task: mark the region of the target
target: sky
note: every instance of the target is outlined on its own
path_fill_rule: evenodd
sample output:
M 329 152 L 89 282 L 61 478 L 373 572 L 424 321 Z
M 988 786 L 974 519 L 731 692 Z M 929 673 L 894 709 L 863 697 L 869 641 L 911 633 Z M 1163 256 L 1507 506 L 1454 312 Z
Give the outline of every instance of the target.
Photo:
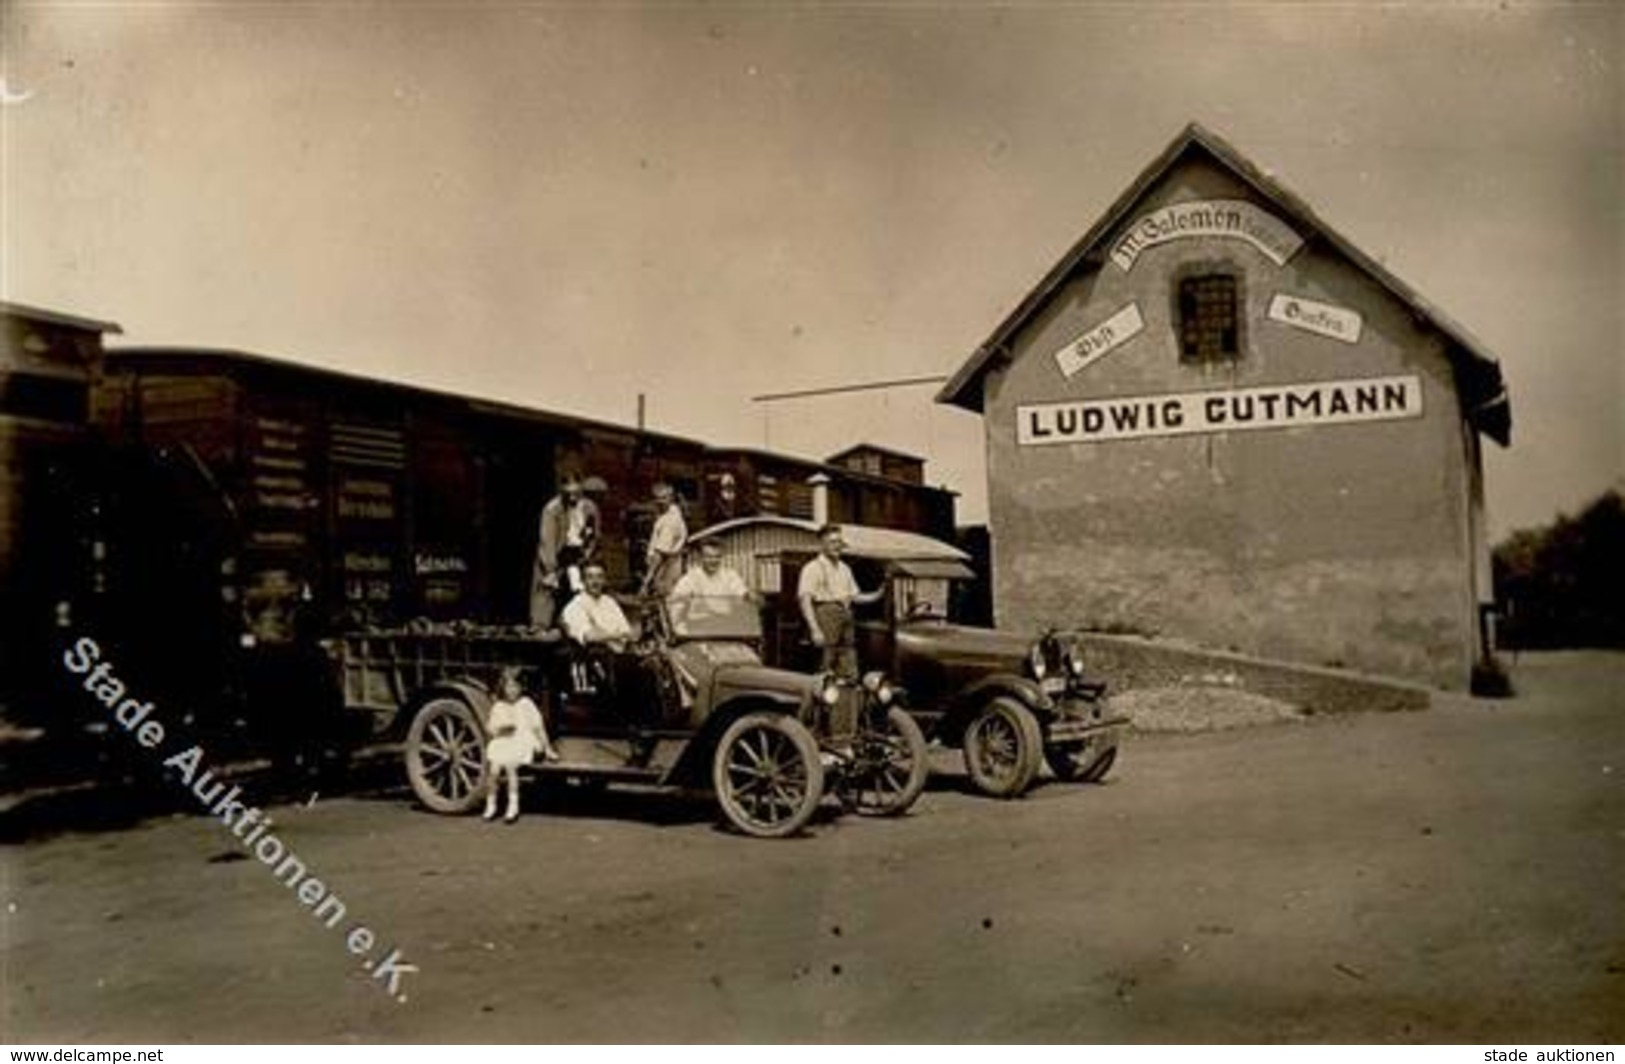
M 1513 401 L 1514 446 L 1485 450 L 1491 534 L 1544 523 L 1625 482 L 1625 5 L 1602 3 L 887 5 L 416 3 L 0 3 L 0 298 L 121 323 L 124 343 L 222 347 L 630 424 L 644 393 L 649 427 L 705 440 L 822 457 L 863 440 L 927 456 L 927 479 L 961 492 L 961 521 L 986 519 L 981 419 L 932 402 L 932 385 L 764 403 L 756 395 L 952 373 L 1163 147 L 1194 119 L 1218 133 L 1479 339 L 1502 364 Z

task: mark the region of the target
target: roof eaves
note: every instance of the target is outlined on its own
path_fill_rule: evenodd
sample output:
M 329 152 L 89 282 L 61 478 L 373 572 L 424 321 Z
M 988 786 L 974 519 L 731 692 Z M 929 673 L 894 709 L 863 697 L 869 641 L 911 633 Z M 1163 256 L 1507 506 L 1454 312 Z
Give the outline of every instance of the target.
M 8 301 L 0 301 L 0 314 L 7 314 L 17 317 L 89 331 L 107 334 L 122 334 L 123 330 L 120 325 L 114 322 L 89 318 Z
M 217 362 L 226 367 L 278 373 L 306 374 L 321 379 L 357 384 L 390 392 L 410 392 L 435 401 L 459 404 L 474 412 L 493 414 L 552 426 L 612 432 L 618 435 L 631 433 L 644 438 L 656 439 L 707 449 L 703 441 L 668 433 L 638 428 L 564 412 L 524 406 L 510 402 L 392 380 L 364 376 L 356 373 L 230 348 L 143 345 L 114 347 L 106 350 L 105 355 L 110 362 L 159 362 L 190 359 Z
M 982 411 L 982 396 L 978 386 L 973 395 L 964 394 L 977 384 L 995 357 L 1009 357 L 1008 339 L 1043 306 L 1103 238 L 1194 141 L 1210 136 L 1194 121 L 1186 127 L 1134 180 L 1085 234 L 1066 253 L 1007 316 L 940 390 L 934 401 L 959 406 L 977 413 Z
M 861 442 L 835 453 L 826 459 L 827 463 L 838 464 L 838 460 L 860 451 L 870 451 L 889 456 L 916 462 L 923 462 L 927 460 L 922 456 L 902 451 L 898 449 L 867 442 Z

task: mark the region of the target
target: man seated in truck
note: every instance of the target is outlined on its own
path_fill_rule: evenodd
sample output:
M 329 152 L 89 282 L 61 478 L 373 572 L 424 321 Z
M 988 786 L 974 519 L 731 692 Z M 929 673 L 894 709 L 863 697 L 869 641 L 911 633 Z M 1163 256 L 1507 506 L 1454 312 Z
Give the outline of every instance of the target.
M 604 652 L 619 653 L 625 651 L 632 637 L 631 627 L 618 602 L 605 591 L 606 573 L 602 563 L 588 562 L 582 572 L 584 587 L 567 605 L 562 615 L 562 624 L 568 637 L 588 651 L 573 669 L 576 689 L 580 692 L 593 691 L 605 685 L 611 673 Z
M 690 622 L 701 622 L 711 617 L 726 617 L 742 601 L 749 597 L 748 589 L 738 573 L 724 564 L 721 544 L 708 539 L 699 545 L 699 565 L 687 570 L 673 588 L 669 597 L 669 606 L 673 629 L 678 635 L 687 634 Z

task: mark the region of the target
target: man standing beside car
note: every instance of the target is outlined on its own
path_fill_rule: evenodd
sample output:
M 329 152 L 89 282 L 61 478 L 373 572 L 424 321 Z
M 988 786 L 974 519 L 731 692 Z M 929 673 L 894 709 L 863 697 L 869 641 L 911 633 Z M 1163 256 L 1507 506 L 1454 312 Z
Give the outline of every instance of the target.
M 858 673 L 852 606 L 877 602 L 885 592 L 883 587 L 869 593 L 860 590 L 850 568 L 841 558 L 844 540 L 840 526 L 827 524 L 819 529 L 820 553 L 802 567 L 798 582 L 798 600 L 813 643 L 821 649 L 820 668 L 846 679 L 857 679 Z

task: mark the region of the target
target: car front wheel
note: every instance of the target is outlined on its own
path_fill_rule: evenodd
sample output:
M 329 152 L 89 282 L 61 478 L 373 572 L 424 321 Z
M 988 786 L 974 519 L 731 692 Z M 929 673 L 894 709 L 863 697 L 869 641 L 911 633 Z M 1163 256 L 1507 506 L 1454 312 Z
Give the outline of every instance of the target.
M 823 769 L 817 745 L 811 733 L 798 720 L 784 715 L 758 712 L 746 714 L 729 726 L 719 742 L 713 761 L 713 781 L 719 805 L 727 821 L 743 833 L 756 837 L 777 838 L 795 834 L 810 820 L 823 794 Z
M 438 698 L 425 703 L 414 716 L 407 737 L 405 757 L 408 777 L 414 793 L 424 806 L 437 813 L 461 814 L 472 810 L 485 794 L 489 769 L 486 759 L 484 733 L 474 710 L 460 699 Z
M 920 727 L 904 709 L 893 705 L 886 712 L 883 729 L 870 729 L 860 733 L 854 751 L 854 762 L 843 789 L 843 797 L 851 809 L 862 816 L 896 816 L 908 811 L 926 786 L 929 770 L 927 745 Z
M 1025 792 L 1037 774 L 1042 756 L 1042 734 L 1038 721 L 1028 708 L 1006 695 L 993 698 L 970 722 L 963 737 L 963 753 L 968 773 L 978 790 L 993 797 L 1014 798 Z

